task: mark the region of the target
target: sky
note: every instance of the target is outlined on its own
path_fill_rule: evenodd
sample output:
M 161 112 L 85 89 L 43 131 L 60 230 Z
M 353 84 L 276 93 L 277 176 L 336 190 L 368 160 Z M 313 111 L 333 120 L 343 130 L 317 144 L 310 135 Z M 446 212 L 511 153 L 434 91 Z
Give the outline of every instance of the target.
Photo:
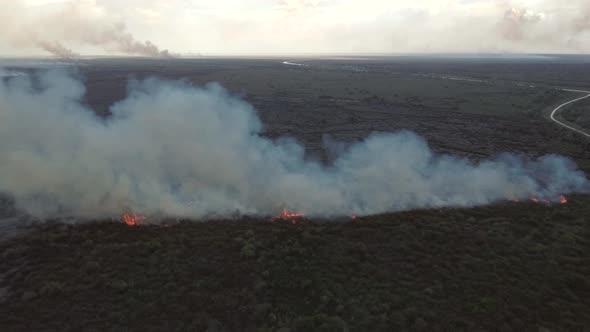
M 198 54 L 209 55 L 225 55 L 365 53 L 590 53 L 590 1 L 582 0 L 373 0 L 124 0 L 0 0 L 0 56 L 29 55 L 57 55 L 67 57 L 79 55 L 141 55 L 166 56 Z

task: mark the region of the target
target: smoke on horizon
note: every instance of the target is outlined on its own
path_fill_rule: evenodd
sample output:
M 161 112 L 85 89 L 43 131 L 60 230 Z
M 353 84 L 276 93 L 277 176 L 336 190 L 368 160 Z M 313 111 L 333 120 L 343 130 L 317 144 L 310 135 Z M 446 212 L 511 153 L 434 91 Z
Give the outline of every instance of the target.
M 58 42 L 49 43 L 49 42 L 40 41 L 37 43 L 39 47 L 51 54 L 63 59 L 73 59 L 80 56 L 79 54 L 67 48 Z
M 0 38 L 0 42 L 5 42 L 15 47 L 27 48 L 36 47 L 60 58 L 70 59 L 78 57 L 79 53 L 65 45 L 69 43 L 78 46 L 87 46 L 100 48 L 110 53 L 116 53 L 131 55 L 168 58 L 174 56 L 167 50 L 162 50 L 156 45 L 150 41 L 141 42 L 128 31 L 124 23 L 112 17 L 107 13 L 96 13 L 83 2 L 68 2 L 54 10 L 34 15 L 27 15 L 25 7 L 17 1 L 10 0 L 2 4 L 4 14 L 0 14 L 0 28 L 4 32 Z M 21 15 L 14 15 L 10 13 L 24 13 Z
M 112 116 L 106 119 L 97 116 L 80 102 L 86 90 L 79 80 L 61 71 L 51 71 L 39 75 L 33 82 L 29 76 L 0 80 L 0 192 L 14 200 L 18 209 L 38 218 L 74 217 L 82 219 L 116 217 L 127 211 L 134 211 L 150 217 L 182 217 L 200 219 L 233 215 L 237 212 L 252 215 L 273 215 L 284 207 L 313 216 L 342 216 L 374 214 L 419 208 L 478 206 L 508 199 L 526 199 L 532 195 L 555 200 L 559 195 L 574 192 L 588 192 L 590 185 L 585 176 L 571 160 L 551 154 L 532 161 L 508 153 L 493 160 L 474 162 L 453 156 L 434 153 L 423 139 L 408 131 L 386 134 L 374 134 L 363 141 L 345 148 L 339 147 L 335 161 L 328 165 L 305 159 L 303 146 L 288 138 L 272 140 L 260 136 L 262 125 L 253 107 L 230 94 L 217 84 L 195 87 L 187 83 L 152 79 L 130 83 L 128 97 L 111 106 Z

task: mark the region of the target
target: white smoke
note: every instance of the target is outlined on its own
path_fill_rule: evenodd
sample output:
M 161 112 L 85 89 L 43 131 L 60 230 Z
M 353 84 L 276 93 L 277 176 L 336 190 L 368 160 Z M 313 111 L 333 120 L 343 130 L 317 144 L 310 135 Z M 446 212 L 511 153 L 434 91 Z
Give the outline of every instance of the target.
M 26 48 L 35 47 L 61 58 L 68 59 L 75 58 L 80 55 L 66 45 L 98 47 L 109 53 L 155 57 L 170 57 L 174 56 L 167 50 L 163 50 L 150 41 L 141 41 L 128 31 L 125 23 L 115 17 L 114 13 L 102 10 L 93 1 L 77 1 L 65 2 L 52 8 L 52 10 L 32 13 L 29 7 L 25 6 L 20 0 L 5 0 L 2 4 L 3 10 L 0 14 L 0 29 L 4 30 L 0 37 L 0 43 L 5 43 L 18 48 Z
M 62 59 L 73 59 L 80 56 L 80 55 L 62 45 L 62 44 L 58 42 L 48 43 L 50 42 L 39 41 L 37 44 L 38 46 L 49 53 L 58 57 Z
M 502 35 L 506 38 L 513 41 L 518 41 L 526 38 L 525 33 L 527 28 L 540 22 L 544 19 L 544 15 L 540 13 L 535 13 L 531 11 L 517 8 L 511 8 L 505 12 L 504 17 L 501 23 Z
M 128 97 L 112 106 L 112 118 L 100 118 L 79 102 L 86 91 L 80 81 L 65 73 L 52 71 L 41 75 L 33 82 L 30 77 L 15 77 L 1 82 L 0 90 L 0 191 L 14 200 L 18 209 L 41 218 L 72 216 L 79 218 L 115 217 L 126 211 L 134 211 L 152 217 L 187 217 L 197 219 L 230 215 L 238 211 L 245 214 L 272 215 L 284 207 L 313 216 L 350 216 L 429 207 L 475 206 L 507 199 L 526 198 L 532 194 L 553 200 L 563 193 L 587 191 L 589 184 L 584 174 L 577 170 L 574 163 L 562 157 L 550 155 L 532 161 L 511 155 L 477 163 L 447 155 L 434 154 L 423 139 L 410 132 L 374 135 L 341 151 L 332 165 L 305 160 L 303 147 L 291 139 L 285 138 L 274 141 L 260 136 L 262 125 L 253 108 L 215 84 L 199 88 L 180 82 L 165 82 L 154 79 L 130 84 Z

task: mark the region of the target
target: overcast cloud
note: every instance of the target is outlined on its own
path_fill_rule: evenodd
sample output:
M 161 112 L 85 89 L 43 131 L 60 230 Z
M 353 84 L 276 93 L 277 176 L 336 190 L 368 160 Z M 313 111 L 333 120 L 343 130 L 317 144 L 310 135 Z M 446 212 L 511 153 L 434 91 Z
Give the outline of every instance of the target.
M 417 0 L 410 1 L 392 0 L 218 0 L 214 2 L 202 0 L 79 0 L 75 1 L 45 0 L 0 0 L 3 9 L 0 13 L 0 55 L 30 55 L 62 52 L 66 55 L 97 54 L 167 55 L 166 50 L 180 54 L 271 54 L 276 53 L 469 52 L 586 53 L 590 50 L 590 2 L 583 0 L 556 1 L 552 0 Z

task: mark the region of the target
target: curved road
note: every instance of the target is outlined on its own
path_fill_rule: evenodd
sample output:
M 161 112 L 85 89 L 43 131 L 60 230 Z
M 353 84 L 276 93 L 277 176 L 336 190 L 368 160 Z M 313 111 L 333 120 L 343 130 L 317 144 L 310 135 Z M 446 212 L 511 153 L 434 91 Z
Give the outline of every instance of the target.
M 550 119 L 560 125 L 566 128 L 590 138 L 590 133 L 584 130 L 576 128 L 563 122 L 556 119 L 555 116 L 560 110 L 566 106 L 587 98 L 590 98 L 590 91 L 577 90 L 569 89 L 562 89 L 562 91 L 573 92 L 584 93 L 588 95 L 571 100 L 560 105 L 552 111 L 550 115 Z
M 569 105 L 584 99 L 590 98 L 590 91 L 583 90 L 569 89 L 562 88 L 561 91 L 571 92 L 578 93 L 583 93 L 587 95 L 568 101 L 556 107 L 550 114 L 550 119 L 554 122 L 561 126 L 580 134 L 590 138 L 590 131 L 582 128 L 577 128 L 571 125 L 559 120 L 555 117 L 557 113 L 565 107 Z M 310 65 L 305 64 L 287 61 L 282 62 L 282 64 L 290 66 L 307 67 Z

